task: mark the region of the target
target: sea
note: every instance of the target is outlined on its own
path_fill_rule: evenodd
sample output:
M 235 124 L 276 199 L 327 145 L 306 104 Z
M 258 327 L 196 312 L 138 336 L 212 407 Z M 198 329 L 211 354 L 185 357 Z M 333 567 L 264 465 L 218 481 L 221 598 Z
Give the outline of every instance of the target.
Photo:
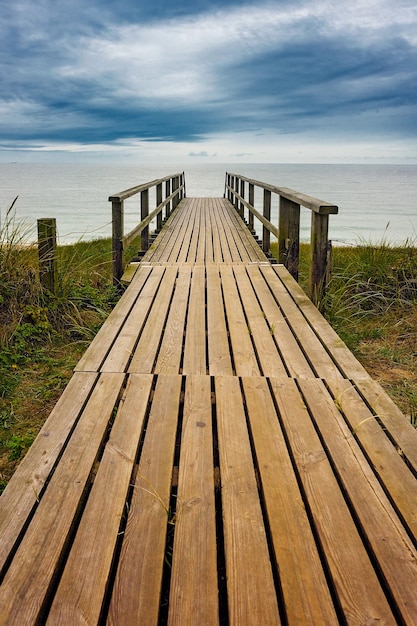
M 0 163 L 0 230 L 5 227 L 8 209 L 17 197 L 16 201 L 8 216 L 25 232 L 27 241 L 35 241 L 37 218 L 56 218 L 58 241 L 62 244 L 111 236 L 111 205 L 108 200 L 110 196 L 136 185 L 168 175 L 185 171 L 186 191 L 187 196 L 223 197 L 226 172 L 239 174 L 280 187 L 287 187 L 340 207 L 338 214 L 330 216 L 329 237 L 335 245 L 379 244 L 383 242 L 392 245 L 417 245 L 417 165 L 327 164 L 224 164 L 204 163 L 200 162 L 184 165 L 117 163 Z M 125 232 L 129 232 L 140 220 L 139 196 L 135 196 L 125 202 Z M 301 209 L 301 241 L 309 240 L 311 212 L 307 209 Z M 271 220 L 277 224 L 278 199 L 273 196 Z M 255 207 L 262 211 L 262 192 L 255 193 Z M 151 209 L 155 200 L 151 194 L 150 199 Z

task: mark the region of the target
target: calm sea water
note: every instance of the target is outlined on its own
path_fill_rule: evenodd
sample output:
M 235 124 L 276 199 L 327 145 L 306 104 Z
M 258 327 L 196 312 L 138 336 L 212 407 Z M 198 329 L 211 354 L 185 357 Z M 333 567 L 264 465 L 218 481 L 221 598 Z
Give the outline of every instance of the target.
M 17 221 L 25 223 L 34 239 L 37 218 L 56 217 L 60 243 L 107 236 L 111 235 L 111 208 L 108 197 L 127 188 L 163 176 L 185 171 L 187 196 L 223 196 L 225 171 L 237 173 L 282 187 L 288 187 L 339 206 L 339 214 L 330 217 L 330 238 L 336 243 L 380 242 L 384 239 L 391 243 L 417 242 L 417 165 L 385 165 L 257 164 L 196 164 L 184 166 L 115 164 L 42 164 L 10 163 L 0 165 L 0 219 L 4 220 L 6 211 L 15 197 L 19 196 L 15 206 Z M 126 202 L 126 232 L 138 222 L 139 202 L 134 198 Z M 308 240 L 310 213 L 306 208 L 302 213 L 302 239 Z M 272 219 L 276 221 L 278 201 L 273 199 Z M 254 201 L 261 208 L 261 195 L 257 194 Z

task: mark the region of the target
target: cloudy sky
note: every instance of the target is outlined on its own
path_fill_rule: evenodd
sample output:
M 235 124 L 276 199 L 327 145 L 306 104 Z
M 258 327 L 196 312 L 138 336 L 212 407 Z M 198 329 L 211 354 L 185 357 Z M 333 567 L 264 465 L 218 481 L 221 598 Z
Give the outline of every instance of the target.
M 16 0 L 1 2 L 0 13 L 0 160 L 136 159 L 148 162 L 205 160 L 215 162 L 417 162 L 417 0 L 126 0 Z

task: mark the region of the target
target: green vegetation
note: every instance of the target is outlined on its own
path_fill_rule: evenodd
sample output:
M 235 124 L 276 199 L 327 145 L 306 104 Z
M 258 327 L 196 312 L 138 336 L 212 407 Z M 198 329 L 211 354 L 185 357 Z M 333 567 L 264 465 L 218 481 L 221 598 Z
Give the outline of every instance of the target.
M 111 263 L 111 241 L 103 240 L 60 246 L 57 251 L 58 283 L 55 295 L 44 291 L 39 283 L 37 248 L 26 244 L 27 234 L 23 226 L 15 223 L 11 208 L 0 226 L 0 492 L 52 409 L 72 373 L 73 368 L 119 297 L 112 284 Z M 333 254 L 333 270 L 329 288 L 320 306 L 336 330 L 367 369 L 385 388 L 413 423 L 417 426 L 417 249 L 412 243 L 397 249 L 385 243 L 378 246 L 363 243 L 354 247 L 335 248 Z M 305 286 L 308 274 L 308 246 L 301 246 L 300 283 Z M 138 248 L 133 246 L 128 255 Z
M 27 244 L 27 231 L 22 224 L 16 224 L 13 212 L 9 209 L 0 227 L 0 489 L 5 486 L 16 465 L 32 442 L 70 377 L 74 366 L 119 297 L 112 284 L 110 239 L 59 246 L 57 251 L 58 282 L 55 294 L 43 290 L 39 281 L 37 246 Z
M 417 241 L 407 242 L 401 247 L 395 247 L 384 241 L 377 246 L 362 242 L 355 246 L 333 248 L 333 269 L 327 292 L 320 304 L 323 313 L 347 345 L 373 377 L 377 379 L 417 428 Z M 309 246 L 303 245 L 300 254 L 300 282 L 307 287 Z

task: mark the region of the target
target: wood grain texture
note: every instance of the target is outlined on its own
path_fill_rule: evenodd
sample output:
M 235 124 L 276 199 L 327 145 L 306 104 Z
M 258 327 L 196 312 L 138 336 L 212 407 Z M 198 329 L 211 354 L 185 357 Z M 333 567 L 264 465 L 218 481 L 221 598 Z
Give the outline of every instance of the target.
M 247 626 L 255 624 L 275 626 L 281 623 L 278 609 L 276 593 L 256 480 L 239 381 L 236 377 L 216 377 L 215 382 L 222 496 L 225 547 L 229 613 L 229 622 L 231 626 Z
M 177 504 L 168 622 L 170 626 L 195 626 L 216 626 L 219 620 L 217 574 L 213 452 L 211 387 L 209 376 L 188 376 L 186 382 L 179 473 Z

